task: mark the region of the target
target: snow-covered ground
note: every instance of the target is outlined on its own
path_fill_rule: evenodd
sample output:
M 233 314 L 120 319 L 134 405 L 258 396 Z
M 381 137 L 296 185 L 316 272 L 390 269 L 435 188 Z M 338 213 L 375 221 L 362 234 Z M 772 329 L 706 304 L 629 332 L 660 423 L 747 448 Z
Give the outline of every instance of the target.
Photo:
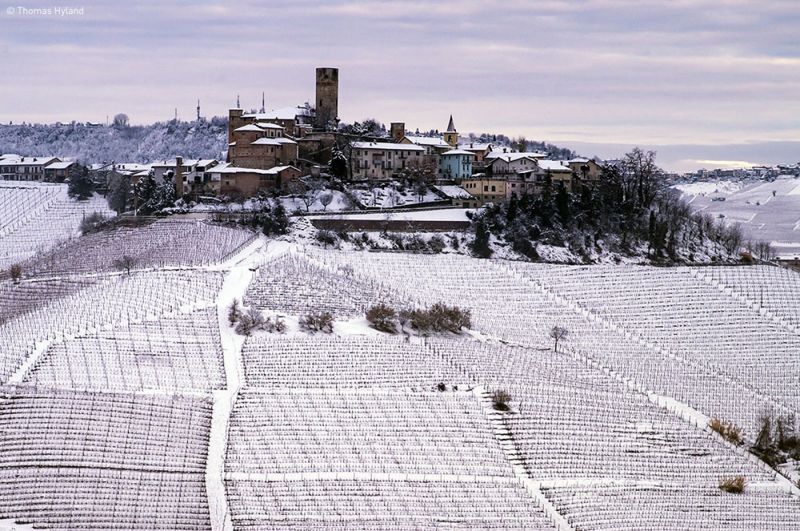
M 747 238 L 770 242 L 779 257 L 789 257 L 800 256 L 800 179 L 789 176 L 781 176 L 772 182 L 758 181 L 726 181 L 702 182 L 676 186 L 696 211 L 709 213 L 715 218 L 724 220 L 728 223 L 740 223 Z
M 466 213 L 475 211 L 474 209 L 452 208 L 444 209 L 422 210 L 396 212 L 389 210 L 382 212 L 359 213 L 355 214 L 350 213 L 332 216 L 333 219 L 348 219 L 381 220 L 416 221 L 470 221 Z

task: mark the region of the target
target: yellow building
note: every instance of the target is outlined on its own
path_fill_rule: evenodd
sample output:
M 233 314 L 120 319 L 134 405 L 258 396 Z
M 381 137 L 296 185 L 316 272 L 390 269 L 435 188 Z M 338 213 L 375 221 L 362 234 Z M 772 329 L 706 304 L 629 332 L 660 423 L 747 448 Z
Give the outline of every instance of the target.
M 481 205 L 494 202 L 501 202 L 506 199 L 507 181 L 504 179 L 488 178 L 484 176 L 478 176 L 462 180 L 460 186 L 479 201 Z

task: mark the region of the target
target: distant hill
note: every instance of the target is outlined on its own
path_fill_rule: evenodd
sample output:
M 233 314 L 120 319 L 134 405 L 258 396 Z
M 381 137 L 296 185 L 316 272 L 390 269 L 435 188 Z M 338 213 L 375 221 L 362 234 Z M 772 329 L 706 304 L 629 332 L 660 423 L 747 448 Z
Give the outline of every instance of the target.
M 80 123 L 66 124 L 0 125 L 0 153 L 14 153 L 31 156 L 49 155 L 74 158 L 83 163 L 106 162 L 137 162 L 142 163 L 165 159 L 180 155 L 191 158 L 220 158 L 227 147 L 227 118 L 216 117 L 198 122 L 169 121 L 143 126 L 89 126 Z
M 178 154 L 188 158 L 222 158 L 227 148 L 227 117 L 215 117 L 201 122 L 168 121 L 141 126 L 90 126 L 83 123 L 0 125 L 0 153 L 14 153 L 26 156 L 53 156 L 73 158 L 83 163 L 110 162 L 131 162 L 144 163 L 172 158 Z M 461 142 L 483 142 L 512 147 L 526 151 L 546 151 L 555 159 L 568 159 L 576 156 L 573 151 L 543 142 L 512 138 L 501 134 L 470 134 L 462 137 Z M 385 126 L 375 122 L 379 128 Z

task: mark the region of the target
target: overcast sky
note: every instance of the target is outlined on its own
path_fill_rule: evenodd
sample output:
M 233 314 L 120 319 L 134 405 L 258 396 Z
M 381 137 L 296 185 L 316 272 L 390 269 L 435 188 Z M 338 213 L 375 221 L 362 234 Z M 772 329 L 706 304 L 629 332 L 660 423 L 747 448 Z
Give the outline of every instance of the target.
M 580 1 L 472 0 L 400 1 L 270 0 L 169 2 L 149 0 L 132 2 L 68 1 L 63 6 L 83 9 L 83 14 L 25 14 L 23 9 L 53 8 L 55 3 L 8 0 L 0 15 L 0 122 L 102 121 L 118 112 L 126 112 L 135 124 L 172 118 L 176 106 L 181 119 L 193 118 L 198 97 L 205 116 L 224 115 L 240 93 L 243 107 L 258 107 L 264 90 L 269 108 L 313 101 L 315 66 L 334 66 L 340 69 L 340 117 L 346 122 L 372 117 L 384 122 L 404 121 L 410 129 L 444 128 L 451 112 L 460 131 L 504 133 L 578 147 L 586 155 L 612 156 L 629 145 L 649 145 L 668 155 L 659 162 L 674 169 L 719 165 L 728 162 L 795 162 L 800 160 L 800 5 L 799 1 L 690 0 L 594 0 Z

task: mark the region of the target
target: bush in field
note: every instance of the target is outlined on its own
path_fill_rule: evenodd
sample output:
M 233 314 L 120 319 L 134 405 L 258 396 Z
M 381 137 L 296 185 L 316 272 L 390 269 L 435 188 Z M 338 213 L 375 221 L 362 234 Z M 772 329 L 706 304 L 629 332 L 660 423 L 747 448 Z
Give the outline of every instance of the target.
M 439 235 L 433 235 L 428 242 L 428 246 L 431 252 L 435 253 L 439 253 L 443 252 L 446 247 L 446 243 L 443 238 Z
M 254 331 L 262 329 L 265 323 L 265 320 L 261 312 L 254 308 L 247 309 L 247 311 L 240 315 L 238 323 L 236 326 L 235 330 L 238 334 L 249 336 Z
M 231 326 L 235 325 L 235 324 L 239 319 L 241 315 L 241 311 L 238 300 L 234 299 L 231 303 L 228 309 L 228 319 Z
M 730 422 L 726 422 L 716 418 L 712 418 L 708 424 L 709 428 L 722 436 L 726 440 L 736 445 L 741 445 L 743 441 L 742 432 L 741 428 Z
M 335 245 L 337 240 L 336 234 L 334 232 L 326 230 L 319 230 L 316 235 L 316 239 L 326 247 L 329 245 Z
M 497 390 L 492 393 L 491 397 L 493 406 L 495 410 L 500 411 L 510 411 L 510 406 L 509 408 L 508 403 L 512 399 L 510 394 L 503 390 Z
M 273 317 L 269 317 L 265 318 L 263 325 L 262 324 L 261 329 L 269 333 L 284 333 L 286 330 L 286 325 L 283 319 L 278 316 Z
M 746 481 L 744 476 L 734 476 L 736 477 L 724 478 L 719 481 L 719 488 L 724 491 L 730 493 L 734 493 L 739 494 L 743 492 L 745 488 Z
M 400 312 L 400 321 L 409 324 L 411 328 L 421 333 L 441 333 L 446 332 L 459 333 L 462 328 L 471 328 L 471 314 L 469 310 L 463 310 L 456 306 L 451 307 L 441 303 L 437 303 L 426 309 L 404 310 Z
M 329 333 L 333 333 L 333 324 L 334 318 L 330 312 L 314 312 L 301 317 L 300 324 L 301 329 L 314 333 L 318 332 Z
M 81 221 L 80 226 L 80 230 L 83 235 L 101 230 L 108 222 L 108 218 L 103 214 L 99 212 L 94 212 L 86 216 Z
M 19 264 L 13 264 L 10 268 L 10 274 L 11 278 L 16 285 L 21 280 L 22 274 L 22 266 Z
M 383 303 L 370 307 L 366 313 L 366 318 L 373 328 L 377 330 L 393 334 L 397 333 L 397 313 L 395 309 Z

